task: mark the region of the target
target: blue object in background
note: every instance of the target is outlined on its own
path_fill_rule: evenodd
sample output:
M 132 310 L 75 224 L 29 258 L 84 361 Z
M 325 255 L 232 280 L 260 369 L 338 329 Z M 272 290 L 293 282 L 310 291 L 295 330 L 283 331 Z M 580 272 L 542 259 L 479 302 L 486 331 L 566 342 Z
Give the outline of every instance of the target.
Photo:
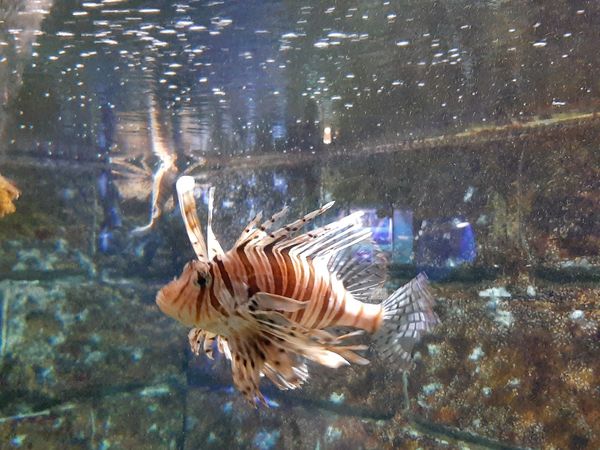
M 377 209 L 373 208 L 357 208 L 350 211 L 352 213 L 359 211 L 363 212 L 363 220 L 364 226 L 371 228 L 373 239 L 382 250 L 390 252 L 392 249 L 392 222 L 390 217 L 378 217 Z
M 103 219 L 101 225 L 101 229 L 98 236 L 98 250 L 104 253 L 110 253 L 114 250 L 114 235 L 113 231 L 122 226 L 122 220 L 119 208 L 120 195 L 116 186 L 113 181 L 112 176 L 109 169 L 102 169 L 97 179 L 98 195 L 103 212 Z
M 376 208 L 357 208 L 352 210 L 348 213 L 363 212 L 362 220 L 364 226 L 370 228 L 372 232 L 372 239 L 383 252 L 390 253 L 392 249 L 392 225 L 391 218 L 387 217 L 378 217 Z M 373 245 L 366 240 L 354 246 L 352 251 L 361 261 L 369 261 L 375 259 L 374 249 Z M 339 217 L 345 216 L 347 214 L 343 214 Z
M 274 190 L 275 190 L 282 194 L 286 194 L 288 189 L 288 184 L 286 178 L 276 173 L 273 173 L 273 186 Z
M 453 224 L 457 230 L 462 230 L 460 237 L 461 240 L 459 250 L 458 260 L 462 263 L 473 263 L 477 256 L 475 234 L 472 225 L 468 222 L 458 219 L 454 219 Z
M 111 253 L 116 250 L 115 237 L 114 230 L 121 227 L 122 221 L 119 207 L 120 199 L 120 195 L 114 182 L 112 172 L 110 166 L 110 154 L 114 141 L 115 125 L 116 119 L 114 115 L 112 104 L 105 102 L 101 107 L 101 122 L 98 127 L 97 136 L 98 154 L 105 164 L 106 168 L 102 168 L 97 178 L 97 185 L 99 201 L 103 210 L 103 219 L 98 237 L 98 251 L 105 253 Z
M 429 275 L 436 279 L 441 279 L 448 275 L 454 268 L 473 262 L 476 257 L 476 240 L 472 225 L 461 216 L 449 219 L 438 219 L 423 221 L 416 243 L 415 254 L 415 262 L 418 268 L 426 268 Z
M 393 237 L 392 260 L 394 263 L 405 264 L 410 264 L 413 260 L 413 244 L 414 240 L 413 219 L 413 212 L 410 210 L 399 210 L 395 209 L 393 212 L 392 224 L 393 222 Z
M 103 253 L 110 253 L 112 249 L 113 237 L 113 233 L 107 227 L 103 226 L 100 231 L 98 238 L 98 250 Z
M 364 225 L 371 228 L 373 239 L 382 251 L 386 252 L 391 255 L 391 260 L 396 263 L 403 264 L 408 264 L 412 262 L 413 258 L 413 214 L 411 210 L 394 210 L 392 217 L 387 216 L 379 217 L 375 208 L 364 208 L 362 209 L 354 209 L 350 212 L 361 211 L 364 213 L 363 219 Z M 367 250 L 362 249 L 364 253 Z
M 283 121 L 279 121 L 272 125 L 271 132 L 273 141 L 281 140 L 285 138 L 286 134 L 286 129 L 285 125 Z

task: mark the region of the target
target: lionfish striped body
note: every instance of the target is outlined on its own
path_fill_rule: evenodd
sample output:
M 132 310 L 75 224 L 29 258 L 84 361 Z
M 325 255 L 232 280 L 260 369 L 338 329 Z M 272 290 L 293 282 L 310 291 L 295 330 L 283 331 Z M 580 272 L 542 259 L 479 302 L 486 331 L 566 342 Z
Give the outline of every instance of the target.
M 231 250 L 224 252 L 215 237 L 212 228 L 213 189 L 209 190 L 209 212 L 206 244 L 199 224 L 193 192 L 194 180 L 190 177 L 181 177 L 177 183 L 180 207 L 186 228 L 197 258 L 186 265 L 180 277 L 162 288 L 157 295 L 157 304 L 164 313 L 193 328 L 189 334 L 192 350 L 198 354 L 202 348 L 211 359 L 213 343 L 231 360 L 234 383 L 250 402 L 264 401 L 259 389 L 260 375 L 265 375 L 281 389 L 294 389 L 309 377 L 304 358 L 335 368 L 348 363 L 367 364 L 368 360 L 355 353 L 367 346 L 347 344 L 347 339 L 365 331 L 372 333 L 385 356 L 398 355 L 402 368 L 411 367 L 411 350 L 422 334 L 432 329 L 438 320 L 432 309 L 433 300 L 428 290 L 426 276 L 420 275 L 379 304 L 365 303 L 385 279 L 385 259 L 377 255 L 362 260 L 351 251 L 355 245 L 370 240 L 370 230 L 361 225 L 359 212 L 301 235 L 296 232 L 331 207 L 331 203 L 275 231 L 270 230 L 284 213 L 285 209 L 261 224 L 259 216 L 251 221 Z M 359 330 L 338 337 L 325 329 L 335 326 L 350 326 Z

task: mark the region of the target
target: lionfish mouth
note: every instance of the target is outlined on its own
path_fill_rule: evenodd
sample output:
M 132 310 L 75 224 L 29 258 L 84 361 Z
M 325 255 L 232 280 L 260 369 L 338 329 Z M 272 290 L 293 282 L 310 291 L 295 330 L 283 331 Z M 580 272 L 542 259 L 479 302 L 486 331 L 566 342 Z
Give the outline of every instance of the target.
M 157 294 L 155 300 L 156 303 L 159 308 L 163 313 L 168 314 L 166 306 L 167 306 L 164 294 L 161 289 Z
M 180 296 L 174 296 L 172 289 L 168 289 L 169 285 L 166 287 L 158 291 L 155 300 L 155 302 L 162 313 L 174 319 L 187 326 L 192 326 L 194 322 L 193 317 L 188 309 L 183 307 L 186 304 L 184 299 Z

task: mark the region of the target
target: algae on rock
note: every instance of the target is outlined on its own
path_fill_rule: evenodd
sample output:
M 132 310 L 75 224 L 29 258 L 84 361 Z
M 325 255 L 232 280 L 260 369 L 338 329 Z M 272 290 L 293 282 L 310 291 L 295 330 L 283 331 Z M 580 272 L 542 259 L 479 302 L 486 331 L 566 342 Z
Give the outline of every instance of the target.
M 14 213 L 16 209 L 13 201 L 19 198 L 20 192 L 13 183 L 12 183 L 0 174 L 0 218 L 6 215 Z

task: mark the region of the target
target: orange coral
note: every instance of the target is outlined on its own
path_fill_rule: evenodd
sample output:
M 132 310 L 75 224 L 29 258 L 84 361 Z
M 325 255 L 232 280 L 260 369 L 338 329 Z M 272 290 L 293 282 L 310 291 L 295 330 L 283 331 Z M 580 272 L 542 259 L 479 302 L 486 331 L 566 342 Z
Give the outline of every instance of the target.
M 0 176 L 0 217 L 3 217 L 8 214 L 15 212 L 15 207 L 13 201 L 17 199 L 20 195 L 20 191 L 8 180 L 1 175 Z

